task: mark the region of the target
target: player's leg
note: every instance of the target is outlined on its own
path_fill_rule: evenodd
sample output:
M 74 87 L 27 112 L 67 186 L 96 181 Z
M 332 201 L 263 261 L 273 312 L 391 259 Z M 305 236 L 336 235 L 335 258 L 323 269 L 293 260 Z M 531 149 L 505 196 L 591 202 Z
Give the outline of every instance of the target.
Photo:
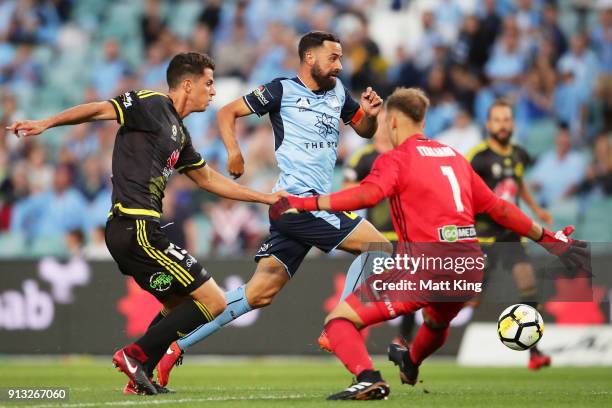
M 362 283 L 367 274 L 371 273 L 373 259 L 377 257 L 385 257 L 393 254 L 393 247 L 389 240 L 372 225 L 369 221 L 361 219 L 357 224 L 341 241 L 336 248 L 358 255 L 348 269 L 344 289 L 341 297 L 341 301 L 356 289 L 358 285 Z M 342 213 L 339 215 L 349 218 L 353 216 L 352 213 Z
M 396 344 L 389 344 L 389 360 L 398 366 L 400 370 L 400 378 L 403 383 L 415 385 L 418 378 L 419 367 L 425 358 L 431 355 L 444 344 L 448 336 L 450 321 L 454 318 L 464 305 L 464 302 L 441 302 L 431 304 L 423 309 L 423 314 L 424 322 L 419 329 L 409 349 Z
M 389 311 L 382 302 L 376 302 L 362 303 L 355 294 L 351 294 L 334 309 L 326 318 L 325 327 L 332 351 L 351 373 L 357 377 L 357 383 L 338 393 L 332 395 L 327 399 L 380 399 L 386 397 L 389 393 L 389 386 L 382 378 L 379 371 L 375 371 L 359 329 L 375 323 L 390 319 Z
M 265 257 L 258 262 L 256 270 L 252 277 L 247 284 L 226 292 L 225 297 L 227 304 L 227 308 L 213 321 L 206 325 L 201 327 L 182 338 L 177 342 L 180 348 L 184 350 L 199 342 L 217 331 L 222 327 L 239 317 L 253 309 L 264 307 L 270 304 L 273 298 L 284 286 L 288 282 L 290 278 L 283 264 L 273 257 Z
M 149 373 L 145 366 L 161 356 L 171 343 L 183 333 L 188 333 L 198 326 L 211 320 L 226 307 L 222 292 L 198 262 L 185 251 L 170 243 L 159 227 L 159 223 L 115 217 L 107 225 L 107 244 L 111 253 L 118 263 L 122 271 L 128 271 L 141 288 L 152 294 L 161 302 L 170 304 L 170 299 L 183 299 L 168 314 L 152 325 L 140 339 L 118 351 L 113 358 L 114 364 L 130 378 L 141 392 L 155 394 L 155 388 L 149 378 Z
M 366 220 L 351 212 L 330 212 L 318 218 L 313 218 L 311 227 L 304 231 L 300 238 L 326 252 L 337 248 L 358 255 L 350 265 L 346 276 L 345 285 L 339 301 L 344 299 L 358 287 L 371 272 L 374 259 L 390 255 L 393 251 L 392 244 Z M 327 351 L 331 351 L 325 329 L 318 338 L 320 348 Z
M 282 234 L 272 225 L 270 237 L 262 245 L 255 257 L 257 268 L 248 283 L 225 293 L 227 308 L 217 319 L 209 324 L 199 328 L 177 342 L 180 348 L 184 350 L 204 339 L 217 331 L 225 325 L 253 309 L 264 307 L 270 304 L 275 295 L 281 290 L 294 274 L 311 247 L 298 242 Z
M 520 261 L 514 264 L 512 268 L 512 275 L 520 295 L 520 302 L 528 305 L 540 310 L 540 304 L 538 298 L 538 293 L 535 274 L 532 264 L 525 261 L 526 258 L 520 258 Z M 543 367 L 550 366 L 552 361 L 551 357 L 541 352 L 537 346 L 530 348 L 530 356 L 528 368 L 532 370 L 537 370 Z
M 180 361 L 185 350 L 213 334 L 232 321 L 253 309 L 264 307 L 270 304 L 275 296 L 291 278 L 303 260 L 310 247 L 288 238 L 271 227 L 271 235 L 264 243 L 256 255 L 255 259 L 258 263 L 255 273 L 247 284 L 226 292 L 225 297 L 227 308 L 214 320 L 198 328 L 172 344 L 157 366 L 158 378 L 159 383 L 164 386 L 168 383 L 171 370 Z
M 415 324 L 415 313 L 409 313 L 402 316 L 399 327 L 399 332 L 396 338 L 394 338 L 392 342 L 400 345 L 407 348 L 411 344 L 414 332 Z

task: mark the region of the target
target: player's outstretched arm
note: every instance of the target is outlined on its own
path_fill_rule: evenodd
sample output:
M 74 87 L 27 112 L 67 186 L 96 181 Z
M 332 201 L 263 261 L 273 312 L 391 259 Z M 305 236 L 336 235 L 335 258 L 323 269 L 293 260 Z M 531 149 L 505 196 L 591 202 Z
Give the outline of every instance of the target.
M 477 174 L 472 173 L 472 194 L 475 213 L 487 213 L 496 223 L 521 235 L 529 238 L 538 243 L 550 253 L 560 257 L 561 261 L 570 269 L 588 269 L 588 257 L 587 242 L 573 239 L 568 237 L 575 229 L 571 226 L 566 227 L 562 231 L 552 232 L 543 227 L 529 217 L 515 205 L 498 197 L 491 191 Z
M 376 184 L 370 183 L 362 183 L 361 185 L 334 193 L 329 195 L 318 195 L 307 197 L 302 197 L 290 196 L 284 197 L 271 207 L 270 216 L 273 220 L 280 218 L 283 214 L 294 213 L 304 211 L 316 211 L 320 210 L 339 211 L 350 211 L 359 209 L 372 207 L 385 198 L 383 191 Z
M 63 111 L 51 117 L 39 120 L 23 120 L 17 121 L 5 128 L 19 137 L 35 136 L 40 134 L 50 128 L 66 125 L 70 125 L 99 120 L 116 120 L 116 115 L 115 111 L 110 101 L 103 101 L 99 102 L 95 102 L 78 105 Z
M 552 215 L 547 211 L 540 207 L 535 200 L 532 195 L 529 188 L 522 177 L 520 183 L 520 197 L 529 207 L 540 220 L 541 221 L 549 225 L 551 225 L 553 221 Z
M 190 178 L 201 188 L 219 196 L 230 199 L 248 202 L 257 202 L 271 205 L 278 201 L 283 196 L 287 194 L 283 192 L 269 193 L 261 193 L 243 185 L 237 183 L 222 175 L 207 165 L 184 173 Z
M 239 98 L 221 108 L 217 113 L 217 119 L 222 140 L 226 148 L 228 155 L 227 170 L 229 174 L 236 178 L 240 177 L 244 172 L 244 162 L 235 133 L 235 122 L 237 118 L 249 115 L 253 113 L 246 104 L 243 98 Z
M 356 132 L 363 138 L 372 138 L 376 131 L 378 126 L 377 117 L 383 105 L 383 100 L 370 86 L 361 95 L 360 105 L 363 110 L 363 114 L 359 120 L 355 122 L 351 122 L 351 125 Z

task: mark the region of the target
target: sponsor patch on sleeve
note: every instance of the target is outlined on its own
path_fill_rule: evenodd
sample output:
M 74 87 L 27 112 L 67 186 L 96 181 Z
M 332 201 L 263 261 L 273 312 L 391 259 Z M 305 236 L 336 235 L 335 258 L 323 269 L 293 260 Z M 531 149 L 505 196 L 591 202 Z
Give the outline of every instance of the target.
M 270 103 L 270 102 L 273 98 L 271 94 L 265 85 L 261 85 L 252 92 L 262 106 L 264 106 Z

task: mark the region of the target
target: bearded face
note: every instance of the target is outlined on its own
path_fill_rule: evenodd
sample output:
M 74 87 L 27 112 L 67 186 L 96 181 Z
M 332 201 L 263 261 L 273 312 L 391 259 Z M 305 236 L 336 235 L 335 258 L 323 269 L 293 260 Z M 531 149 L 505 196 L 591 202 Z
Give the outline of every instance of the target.
M 498 129 L 498 130 L 494 132 L 490 131 L 490 136 L 497 141 L 500 145 L 505 146 L 507 146 L 510 142 L 513 131 L 513 126 L 508 126 L 510 127 L 502 127 Z
M 317 84 L 320 90 L 326 91 L 330 90 L 334 88 L 336 84 L 336 77 L 341 71 L 335 68 L 330 68 L 326 71 L 322 68 L 318 61 L 313 64 L 311 71 L 311 75 Z

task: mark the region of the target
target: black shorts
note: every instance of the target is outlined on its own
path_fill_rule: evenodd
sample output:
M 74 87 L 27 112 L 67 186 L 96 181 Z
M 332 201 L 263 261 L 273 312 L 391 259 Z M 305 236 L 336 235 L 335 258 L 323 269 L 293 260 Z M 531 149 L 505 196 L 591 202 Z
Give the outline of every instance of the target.
M 136 219 L 120 216 L 113 216 L 107 221 L 105 233 L 106 244 L 110 252 L 123 274 L 132 276 L 141 288 L 150 293 L 162 302 L 169 296 L 174 295 L 183 296 L 188 295 L 207 281 L 210 277 L 197 260 L 185 250 L 172 244 L 160 228 L 159 222 L 141 219 Z
M 255 256 L 255 262 L 264 257 L 273 257 L 284 265 L 290 277 L 294 275 L 309 250 L 314 246 L 325 252 L 329 252 L 339 246 L 353 231 L 363 219 L 354 212 L 338 212 L 316 211 L 285 215 L 276 221 L 270 220 L 270 235 L 264 242 Z
M 525 246 L 521 241 L 521 237 L 516 234 L 508 235 L 507 233 L 503 242 L 488 242 L 484 241 L 482 244 L 482 248 L 486 258 L 486 271 L 491 271 L 501 266 L 503 270 L 511 272 L 514 265 L 525 262 L 529 262 L 529 260 Z

